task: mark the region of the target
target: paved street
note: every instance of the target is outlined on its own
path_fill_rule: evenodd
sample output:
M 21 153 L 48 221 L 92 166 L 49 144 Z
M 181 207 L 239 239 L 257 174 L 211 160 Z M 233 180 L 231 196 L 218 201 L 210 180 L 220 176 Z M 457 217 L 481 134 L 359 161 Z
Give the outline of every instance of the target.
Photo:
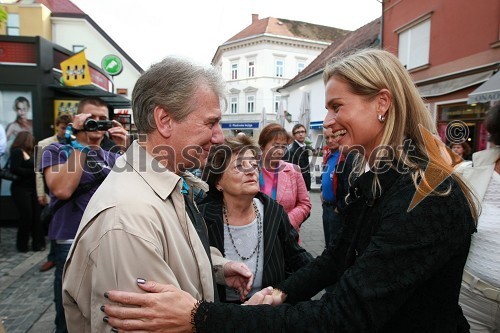
M 48 251 L 38 252 L 19 253 L 15 248 L 16 228 L 0 228 L 1 237 L 0 248 L 0 317 L 7 333 L 52 333 L 55 329 L 53 322 L 55 315 L 53 303 L 53 279 L 54 269 L 44 273 L 39 272 L 38 268 L 45 261 Z M 315 256 L 321 253 L 324 247 L 324 241 L 321 217 L 321 207 L 319 199 L 319 192 L 315 191 L 310 193 L 313 209 L 310 217 L 303 225 L 301 229 L 302 246 Z

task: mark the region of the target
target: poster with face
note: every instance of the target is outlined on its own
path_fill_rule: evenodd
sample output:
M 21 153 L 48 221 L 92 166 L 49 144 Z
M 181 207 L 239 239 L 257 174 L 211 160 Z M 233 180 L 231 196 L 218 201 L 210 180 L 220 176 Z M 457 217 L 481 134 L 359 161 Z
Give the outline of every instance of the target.
M 0 150 L 4 152 L 0 158 L 1 165 L 4 166 L 8 160 L 10 146 L 19 132 L 26 131 L 33 133 L 33 115 L 31 107 L 32 103 L 32 95 L 31 91 L 0 91 L 0 125 L 5 132 L 5 142 L 0 140 L 1 145 Z M 1 195 L 9 195 L 10 193 L 9 181 L 2 180 Z

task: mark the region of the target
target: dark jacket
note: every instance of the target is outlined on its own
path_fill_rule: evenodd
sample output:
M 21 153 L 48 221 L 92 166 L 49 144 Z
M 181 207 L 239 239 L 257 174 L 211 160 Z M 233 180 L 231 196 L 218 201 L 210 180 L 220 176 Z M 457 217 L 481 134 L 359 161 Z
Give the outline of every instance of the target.
M 31 156 L 28 160 L 24 160 L 23 152 L 20 148 L 16 148 L 11 151 L 10 162 L 10 171 L 14 174 L 18 176 L 18 178 L 12 182 L 12 186 L 19 187 L 33 191 L 36 189 L 36 185 L 34 163 L 34 158 Z
M 305 265 L 312 260 L 312 256 L 297 243 L 298 235 L 294 228 L 292 228 L 287 215 L 282 206 L 263 193 L 259 193 L 255 196 L 264 204 L 263 226 L 264 248 L 264 259 L 263 266 L 264 268 L 262 282 L 263 287 L 275 285 L 279 282 L 283 281 L 290 273 L 294 272 Z M 203 214 L 208 230 L 210 246 L 216 247 L 224 256 L 224 225 L 222 211 L 222 202 L 219 200 L 200 205 L 200 212 Z M 225 301 L 225 286 L 218 286 L 219 296 L 221 301 Z
M 441 190 L 451 186 L 451 194 L 444 196 L 428 196 L 411 211 L 406 212 L 415 193 L 415 186 L 410 175 L 391 170 L 379 175 L 382 190 L 377 199 L 372 199 L 372 188 L 373 172 L 367 172 L 354 181 L 350 189 L 351 202 L 346 209 L 346 224 L 335 246 L 324 251 L 321 255 L 277 286 L 288 294 L 287 304 L 277 307 L 232 307 L 203 302 L 196 314 L 196 326 L 198 332 L 381 332 L 434 332 L 439 333 L 468 331 L 468 325 L 458 303 L 463 268 L 467 257 L 472 233 L 475 228 L 466 199 L 460 188 L 449 178 L 443 182 Z M 296 303 L 307 299 L 332 283 L 337 283 L 335 293 L 327 293 L 318 301 Z
M 290 163 L 298 165 L 300 167 L 306 186 L 307 190 L 310 191 L 311 187 L 310 165 L 309 158 L 309 148 L 305 147 L 301 147 L 295 140 L 291 147 L 287 152 L 283 159 L 284 160 Z

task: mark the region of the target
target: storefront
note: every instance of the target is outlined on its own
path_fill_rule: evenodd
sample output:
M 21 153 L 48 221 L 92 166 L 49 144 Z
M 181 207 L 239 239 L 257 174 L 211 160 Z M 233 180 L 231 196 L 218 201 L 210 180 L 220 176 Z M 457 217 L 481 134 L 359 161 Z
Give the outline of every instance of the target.
M 113 83 L 110 77 L 101 69 L 92 63 L 88 63 L 92 84 L 78 87 L 66 87 L 60 81 L 61 76 L 60 63 L 75 54 L 40 37 L 0 36 L 0 123 L 7 131 L 7 151 L 14 138 L 12 128 L 15 128 L 20 106 L 25 114 L 31 131 L 37 140 L 43 139 L 54 134 L 54 121 L 59 113 L 74 114 L 79 100 L 86 97 L 99 97 L 109 104 L 110 118 L 116 118 L 115 110 L 130 110 L 130 101 L 123 96 L 112 93 L 113 89 Z M 10 182 L 3 180 L 0 199 L 1 211 L 0 220 L 12 219 L 16 215 L 10 202 Z M 3 166 L 8 158 L 6 153 L 0 160 Z

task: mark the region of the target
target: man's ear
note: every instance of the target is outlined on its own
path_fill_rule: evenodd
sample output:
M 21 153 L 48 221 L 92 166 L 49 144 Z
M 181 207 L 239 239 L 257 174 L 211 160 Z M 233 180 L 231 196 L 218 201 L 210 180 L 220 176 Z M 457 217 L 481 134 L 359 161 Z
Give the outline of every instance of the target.
M 154 118 L 157 130 L 163 137 L 170 137 L 172 132 L 173 126 L 173 120 L 169 112 L 162 107 L 160 106 L 156 106 L 153 112 L 154 112 Z
M 378 101 L 377 110 L 377 114 L 379 114 L 384 117 L 386 117 L 390 106 L 392 103 L 392 96 L 391 92 L 387 89 L 381 89 L 377 97 L 377 103 Z

